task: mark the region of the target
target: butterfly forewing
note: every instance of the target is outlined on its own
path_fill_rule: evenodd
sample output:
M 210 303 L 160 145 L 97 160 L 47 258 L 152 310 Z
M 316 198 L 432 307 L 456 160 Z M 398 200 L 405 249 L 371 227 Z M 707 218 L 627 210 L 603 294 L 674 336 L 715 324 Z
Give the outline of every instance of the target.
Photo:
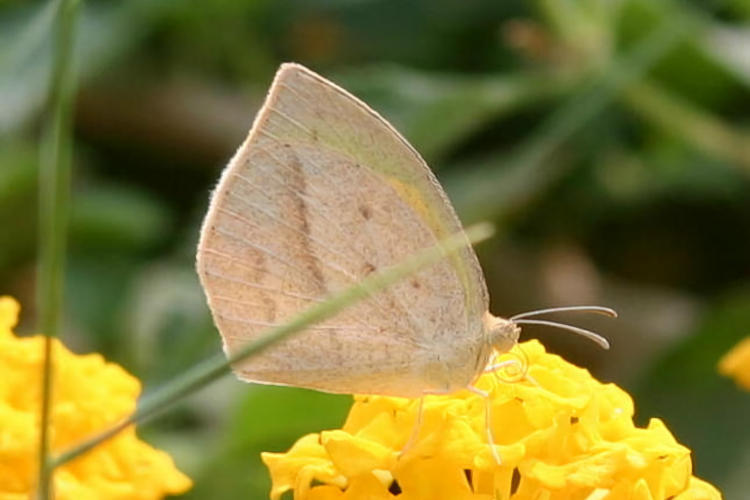
M 461 229 L 458 219 L 432 173 L 406 141 L 370 108 L 340 88 L 299 65 L 283 64 L 249 135 L 221 177 L 203 225 L 198 252 L 198 271 L 227 353 L 329 296 Z M 248 381 L 299 386 L 333 392 L 385 394 L 407 396 L 428 392 L 445 392 L 465 386 L 474 375 L 476 358 L 484 347 L 481 317 L 487 309 L 487 295 L 481 271 L 471 247 L 380 293 L 234 367 L 238 376 Z

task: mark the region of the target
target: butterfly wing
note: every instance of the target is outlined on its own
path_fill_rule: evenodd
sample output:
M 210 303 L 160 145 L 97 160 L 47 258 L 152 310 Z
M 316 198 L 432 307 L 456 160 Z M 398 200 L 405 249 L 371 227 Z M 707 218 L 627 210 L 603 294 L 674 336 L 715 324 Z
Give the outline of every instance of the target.
M 281 67 L 248 136 L 226 168 L 215 191 L 201 233 L 196 265 L 216 324 L 228 353 L 329 295 L 354 284 L 372 272 L 395 263 L 461 229 L 457 216 L 438 182 L 417 152 L 379 115 L 349 93 L 298 64 L 286 64 Z M 429 392 L 449 392 L 470 383 L 486 345 L 481 320 L 488 306 L 486 286 L 474 252 L 469 246 L 455 255 L 266 350 L 262 354 L 233 366 L 238 377 L 248 381 L 306 387 L 332 392 L 369 393 L 409 396 Z

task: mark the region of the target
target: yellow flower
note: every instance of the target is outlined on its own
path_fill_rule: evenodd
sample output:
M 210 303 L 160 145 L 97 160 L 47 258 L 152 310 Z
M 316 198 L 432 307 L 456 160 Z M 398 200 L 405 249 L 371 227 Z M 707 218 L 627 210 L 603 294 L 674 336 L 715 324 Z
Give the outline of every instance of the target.
M 11 297 L 0 297 L 0 499 L 27 500 L 34 489 L 38 460 L 39 414 L 44 337 L 40 336 L 21 338 L 15 336 L 11 329 L 16 325 L 20 306 Z M 144 500 L 161 498 L 167 494 L 180 493 L 189 489 L 193 483 L 177 469 L 169 455 L 139 440 L 131 427 L 84 455 L 55 470 L 54 482 L 57 500 L 131 499 Z M 77 355 L 69 351 L 58 340 L 53 340 L 54 363 L 53 382 L 53 405 L 51 411 L 51 448 L 59 451 L 129 415 L 134 409 L 141 389 L 139 381 L 116 364 L 108 363 L 99 354 Z
M 712 486 L 692 476 L 690 450 L 678 443 L 659 419 L 652 419 L 646 428 L 637 428 L 633 422 L 634 405 L 629 395 L 614 384 L 602 384 L 587 372 L 546 351 L 537 340 L 517 345 L 514 352 L 529 359 L 528 377 L 524 382 L 504 383 L 492 374 L 482 376 L 476 385 L 491 394 L 491 426 L 502 465 L 497 465 L 486 442 L 485 400 L 469 391 L 443 396 L 427 396 L 424 403 L 423 420 L 416 443 L 401 454 L 412 432 L 419 402 L 413 400 L 376 396 L 357 396 L 343 429 L 304 436 L 286 453 L 263 453 L 272 478 L 271 499 L 275 499 L 292 489 L 297 500 L 360 499 L 394 499 L 605 500 L 720 500 L 721 494 Z
M 719 363 L 719 372 L 723 375 L 733 378 L 740 387 L 750 390 L 750 337 L 747 337 L 722 357 Z

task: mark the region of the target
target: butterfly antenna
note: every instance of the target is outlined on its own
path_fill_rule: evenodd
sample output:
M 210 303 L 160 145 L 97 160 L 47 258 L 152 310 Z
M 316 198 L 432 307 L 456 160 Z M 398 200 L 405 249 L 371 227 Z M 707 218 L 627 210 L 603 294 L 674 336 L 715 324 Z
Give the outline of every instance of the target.
M 532 324 L 549 326 L 567 330 L 587 338 L 595 342 L 604 349 L 609 349 L 610 345 L 606 338 L 592 331 L 578 327 L 553 321 L 538 319 L 527 319 L 533 317 L 552 313 L 563 312 L 583 312 L 600 314 L 615 318 L 617 317 L 617 312 L 610 308 L 601 306 L 566 306 L 560 307 L 544 309 L 522 313 L 513 316 L 509 319 L 516 324 Z
M 583 312 L 600 314 L 614 318 L 619 317 L 616 311 L 610 308 L 602 306 L 562 306 L 564 307 L 559 307 L 543 309 L 522 313 L 515 315 L 510 318 L 511 321 L 518 319 L 560 312 Z
M 517 324 L 529 324 L 544 325 L 567 330 L 590 339 L 597 343 L 604 349 L 609 349 L 609 342 L 602 336 L 589 330 L 567 324 L 543 320 L 528 320 L 523 319 L 513 322 Z

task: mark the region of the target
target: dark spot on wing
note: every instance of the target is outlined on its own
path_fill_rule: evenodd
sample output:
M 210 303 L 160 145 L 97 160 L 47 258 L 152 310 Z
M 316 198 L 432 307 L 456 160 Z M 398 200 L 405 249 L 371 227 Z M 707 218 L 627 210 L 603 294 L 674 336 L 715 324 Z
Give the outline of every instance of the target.
M 579 422 L 579 418 L 575 416 L 571 416 L 573 417 L 570 417 L 570 423 L 573 424 L 577 424 Z
M 368 220 L 372 217 L 372 213 L 371 208 L 365 205 L 359 205 L 359 210 L 364 219 Z
M 306 181 L 300 159 L 294 151 L 290 150 L 286 159 L 290 172 L 285 181 L 289 187 L 289 203 L 285 203 L 288 213 L 283 215 L 289 219 L 299 221 L 298 230 L 295 236 L 298 242 L 298 248 L 305 249 L 297 252 L 298 258 L 310 273 L 311 281 L 315 284 L 318 293 L 322 293 L 326 290 L 325 279 L 318 260 L 311 247 L 310 236 L 310 228 L 308 218 L 308 209 L 305 196 L 307 189 Z M 284 145 L 289 147 L 289 143 Z
M 269 322 L 274 322 L 276 318 L 277 307 L 276 301 L 266 296 L 261 299 L 265 308 L 265 320 Z

